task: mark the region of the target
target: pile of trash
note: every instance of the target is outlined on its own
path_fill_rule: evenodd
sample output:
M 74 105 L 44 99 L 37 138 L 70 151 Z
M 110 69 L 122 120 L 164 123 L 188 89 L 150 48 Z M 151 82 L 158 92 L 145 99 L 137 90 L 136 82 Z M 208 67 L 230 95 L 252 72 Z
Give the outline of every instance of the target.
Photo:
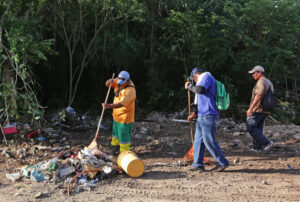
M 78 130 L 85 130 L 90 128 L 89 124 L 87 122 L 87 115 L 79 115 L 72 107 L 68 106 L 68 107 L 62 110 L 55 115 L 51 120 L 53 126 L 58 126 L 69 129 Z
M 84 130 L 92 128 L 92 124 L 87 122 L 87 115 L 80 116 L 73 108 L 69 106 L 55 114 L 55 116 L 51 119 L 51 123 L 44 124 L 45 127 L 41 127 L 40 124 L 35 123 L 31 124 L 25 123 L 25 124 L 18 122 L 9 123 L 5 124 L 3 128 L 1 128 L 2 137 L 3 137 L 6 144 L 8 144 L 7 139 L 15 139 L 19 138 L 31 140 L 41 142 L 45 142 L 51 140 L 52 143 L 57 142 L 61 140 L 59 133 L 62 133 L 61 128 L 66 129 L 72 129 L 77 130 L 75 129 Z M 15 134 L 19 134 L 16 137 Z
M 76 149 L 65 151 L 61 153 L 56 157 L 46 161 L 42 161 L 36 164 L 23 166 L 20 170 L 20 172 L 11 173 L 7 173 L 6 176 L 9 180 L 16 181 L 21 179 L 21 178 L 35 182 L 42 182 L 51 181 L 57 183 L 62 182 L 68 184 L 67 194 L 69 195 L 70 187 L 73 182 L 78 185 L 74 191 L 79 192 L 82 190 L 90 190 L 96 186 L 95 183 L 105 178 L 110 178 L 118 174 L 117 167 L 112 160 L 113 156 L 108 156 L 97 148 L 91 149 L 91 151 L 88 147 L 84 147 L 84 148 L 77 152 Z

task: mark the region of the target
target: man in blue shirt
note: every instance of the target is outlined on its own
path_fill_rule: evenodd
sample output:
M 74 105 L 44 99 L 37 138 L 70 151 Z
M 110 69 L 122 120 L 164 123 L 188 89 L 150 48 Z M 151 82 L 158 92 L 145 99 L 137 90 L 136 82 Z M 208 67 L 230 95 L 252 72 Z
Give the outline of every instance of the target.
M 186 82 L 185 88 L 190 90 L 196 94 L 195 102 L 197 103 L 197 109 L 188 116 L 188 120 L 191 121 L 198 115 L 196 126 L 194 145 L 194 160 L 192 166 L 190 170 L 198 170 L 202 173 L 204 170 L 204 165 L 203 161 L 205 149 L 206 147 L 208 150 L 218 163 L 218 165 L 213 168 L 212 171 L 222 171 L 229 166 L 229 162 L 225 157 L 216 139 L 217 122 L 219 119 L 219 114 L 218 110 L 216 106 L 216 82 L 213 76 L 208 72 L 206 72 L 202 69 L 197 67 L 192 70 L 190 78 L 197 84 L 193 86 L 190 82 Z

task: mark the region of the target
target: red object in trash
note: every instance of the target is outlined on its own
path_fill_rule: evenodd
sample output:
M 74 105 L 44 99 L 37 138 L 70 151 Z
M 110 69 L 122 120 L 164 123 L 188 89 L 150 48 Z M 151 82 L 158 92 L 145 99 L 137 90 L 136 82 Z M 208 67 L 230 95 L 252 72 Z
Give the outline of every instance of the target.
M 35 131 L 33 131 L 28 134 L 27 133 L 27 138 L 29 139 L 33 138 L 31 137 L 38 134 L 38 130 Z
M 27 138 L 29 139 L 34 138 L 32 137 L 38 134 L 42 134 L 45 132 L 42 130 L 38 130 L 40 129 L 33 131 L 27 134 Z
M 6 127 L 4 128 L 3 129 L 3 134 L 7 135 L 10 134 L 18 133 L 18 129 L 17 131 L 16 127 Z

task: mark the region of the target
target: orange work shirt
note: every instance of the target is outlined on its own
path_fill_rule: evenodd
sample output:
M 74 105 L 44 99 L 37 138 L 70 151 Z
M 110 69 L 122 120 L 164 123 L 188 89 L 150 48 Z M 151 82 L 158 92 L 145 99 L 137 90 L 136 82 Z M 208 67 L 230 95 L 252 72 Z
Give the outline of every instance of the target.
M 129 87 L 126 85 L 134 86 L 133 82 L 131 80 L 129 84 L 119 85 L 117 83 L 118 79 L 114 79 L 114 81 L 112 84 L 112 88 L 114 88 L 114 91 L 115 95 L 113 103 L 118 103 L 122 104 L 122 107 L 118 108 L 113 108 L 113 118 L 116 122 L 120 123 L 124 123 L 128 124 L 134 122 L 135 108 L 136 93 L 136 89 L 133 87 Z M 116 92 L 117 94 L 118 89 L 121 89 L 117 98 L 116 96 Z

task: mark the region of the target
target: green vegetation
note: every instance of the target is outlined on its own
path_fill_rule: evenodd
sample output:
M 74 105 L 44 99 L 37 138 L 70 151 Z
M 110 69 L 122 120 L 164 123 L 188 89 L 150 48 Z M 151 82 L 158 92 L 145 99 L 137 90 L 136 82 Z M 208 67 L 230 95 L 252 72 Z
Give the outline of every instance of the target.
M 273 117 L 277 120 L 300 124 L 299 106 L 300 54 L 300 4 L 298 0 L 213 0 L 209 1 L 187 0 L 76 0 L 2 0 L 0 4 L 0 119 L 17 119 L 29 115 L 34 119 L 39 119 L 45 109 L 41 106 L 52 108 L 65 107 L 70 104 L 79 111 L 91 108 L 99 109 L 106 93 L 104 83 L 111 75 L 125 69 L 129 71 L 137 89 L 139 107 L 154 110 L 175 111 L 187 105 L 187 94 L 183 88 L 186 78 L 193 67 L 200 66 L 211 72 L 216 78 L 226 84 L 231 98 L 231 108 L 223 115 L 239 118 L 245 118 L 245 112 L 249 102 L 252 88 L 255 83 L 247 72 L 255 65 L 259 64 L 265 67 L 267 77 L 273 81 L 279 103 Z

